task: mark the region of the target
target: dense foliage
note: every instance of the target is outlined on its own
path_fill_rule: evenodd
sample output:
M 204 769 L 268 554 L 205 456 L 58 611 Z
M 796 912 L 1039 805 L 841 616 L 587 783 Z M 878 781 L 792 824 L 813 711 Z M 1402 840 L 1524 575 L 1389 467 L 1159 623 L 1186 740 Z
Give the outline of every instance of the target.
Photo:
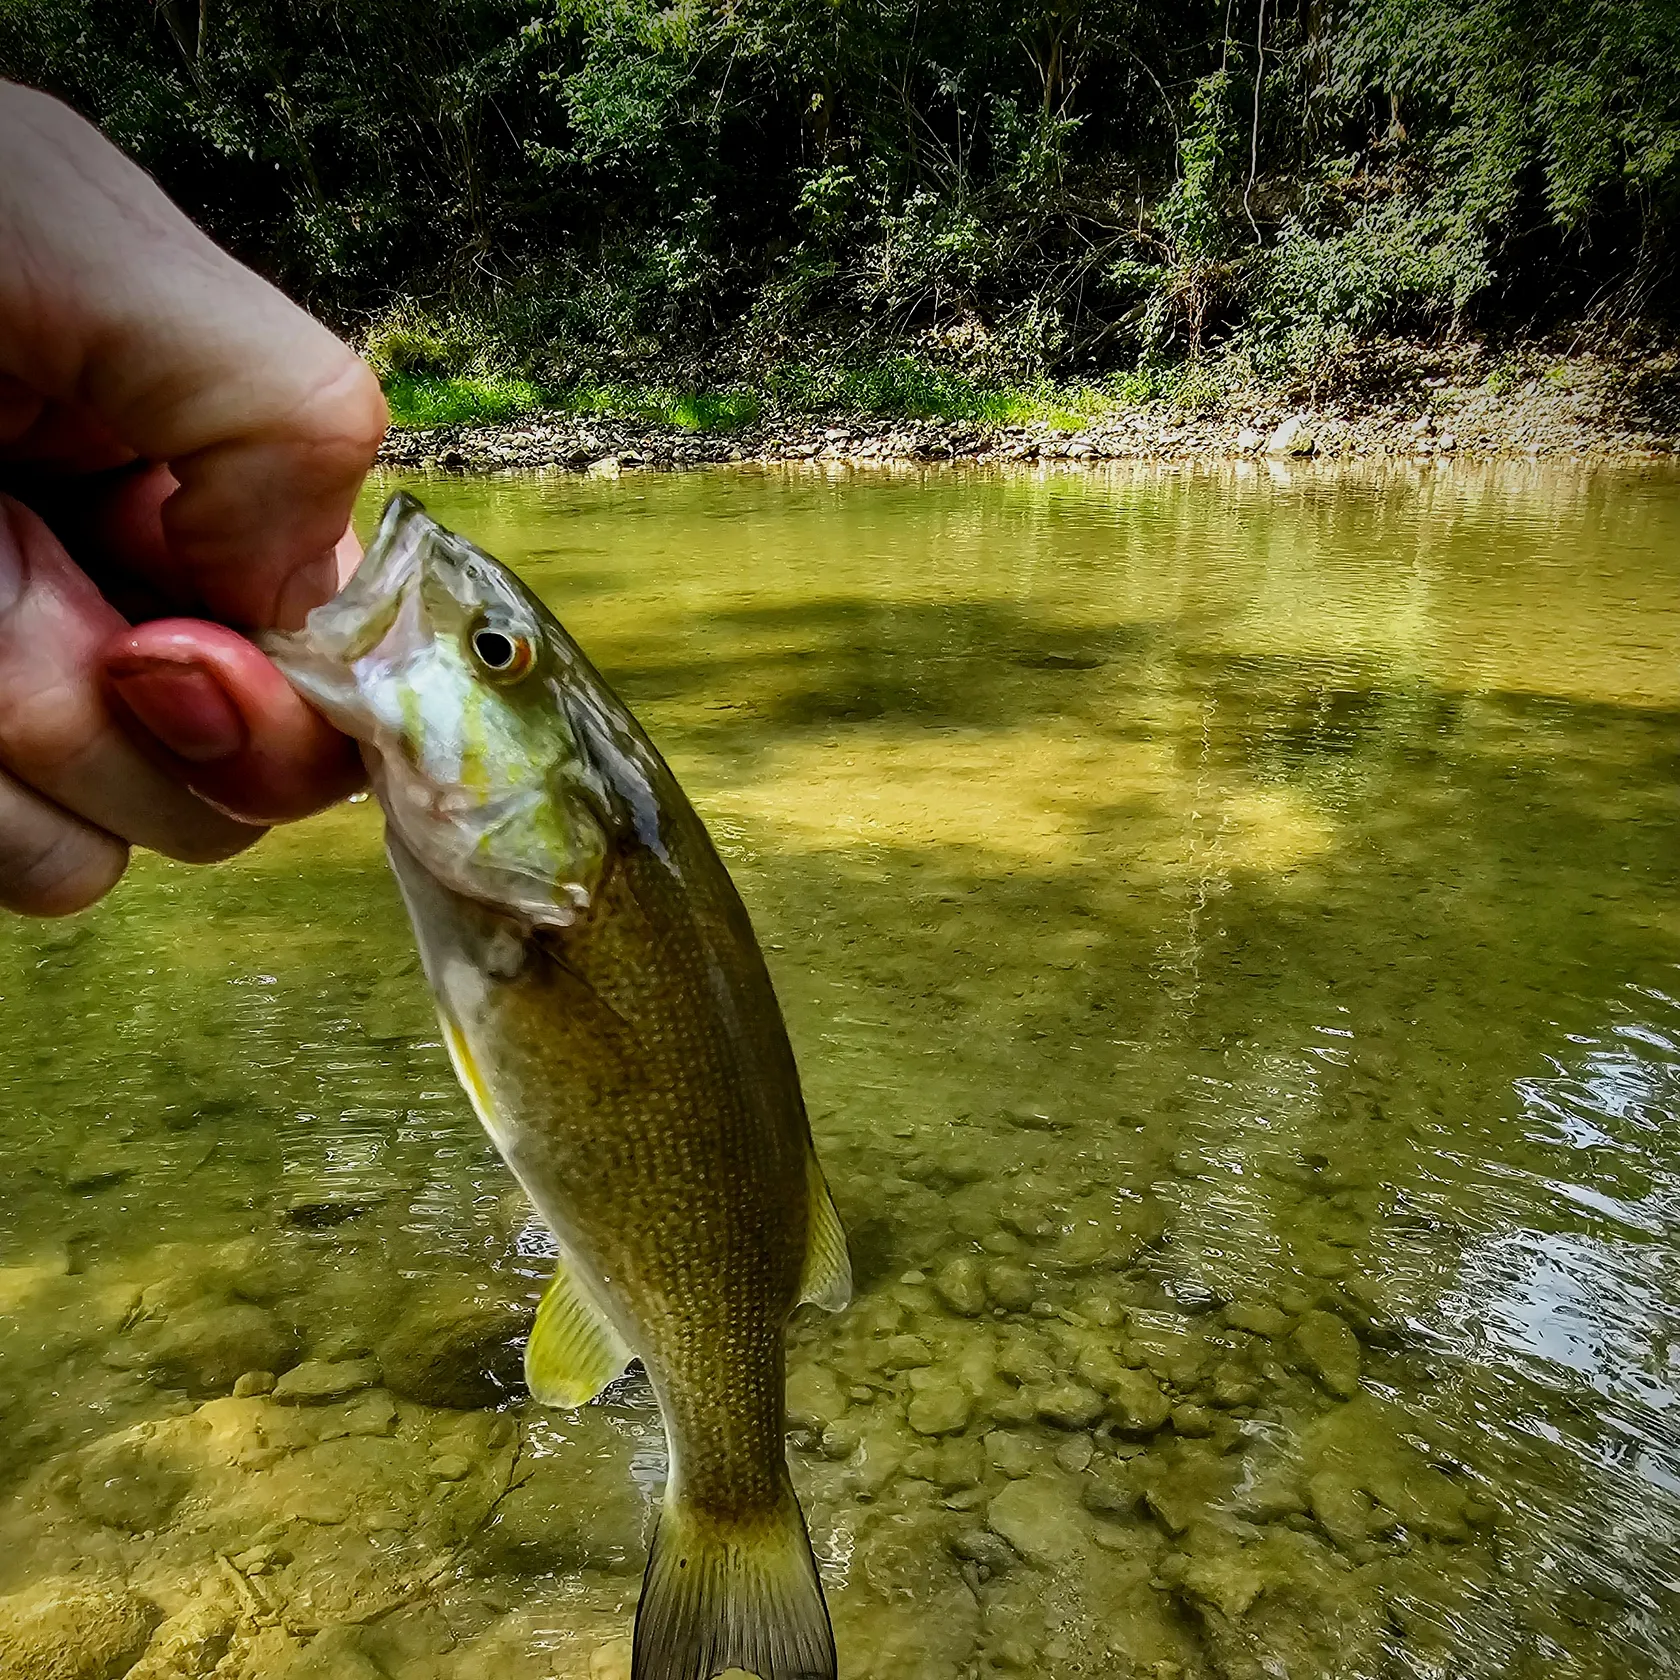
M 731 0 L 192 0 L 0 0 L 0 67 L 64 95 L 136 155 L 218 236 L 316 307 L 363 330 L 393 369 L 419 375 L 503 364 L 542 380 L 624 358 L 699 352 L 784 360 L 815 343 L 941 345 L 954 355 L 1072 373 L 1225 354 L 1270 371 L 1323 364 L 1364 334 L 1647 314 L 1666 306 L 1680 206 L 1680 0 L 1188 0 L 1173 8 L 1127 0 Z

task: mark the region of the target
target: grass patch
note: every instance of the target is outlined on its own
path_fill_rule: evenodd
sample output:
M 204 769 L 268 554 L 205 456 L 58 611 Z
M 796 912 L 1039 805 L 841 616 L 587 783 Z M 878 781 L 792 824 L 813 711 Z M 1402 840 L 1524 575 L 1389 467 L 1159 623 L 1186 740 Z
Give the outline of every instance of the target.
M 527 380 L 505 376 L 438 376 L 389 373 L 383 382 L 393 426 L 402 429 L 504 424 L 539 413 L 605 417 L 671 425 L 695 433 L 733 430 L 755 421 L 762 407 L 756 395 L 745 391 L 700 392 L 612 385 L 589 385 L 560 390 L 545 389 Z
M 787 407 L 817 413 L 845 412 L 879 418 L 918 418 L 954 422 L 967 421 L 1006 426 L 1044 424 L 1063 431 L 1077 431 L 1115 408 L 1116 396 L 1096 387 L 1059 388 L 1046 381 L 1018 387 L 998 387 L 952 370 L 935 367 L 909 356 L 862 366 L 813 366 L 798 364 L 772 370 L 767 381 L 774 396 Z
M 403 430 L 460 425 L 491 425 L 507 423 L 550 406 L 546 393 L 528 381 L 502 376 L 441 376 L 394 374 L 386 377 L 384 387 L 393 425 Z
M 714 392 L 683 391 L 667 388 L 645 388 L 609 384 L 597 386 L 578 386 L 558 396 L 555 406 L 569 413 L 668 424 L 689 432 L 704 433 L 735 430 L 756 420 L 761 410 L 761 400 L 752 392 L 741 390 Z
M 1008 426 L 1044 425 L 1065 432 L 1078 431 L 1118 409 L 1164 399 L 1204 407 L 1215 398 L 1213 382 L 1205 372 L 1191 379 L 1178 369 L 1121 376 L 1099 385 L 1058 386 L 1048 381 L 1001 387 L 908 356 L 864 365 L 786 364 L 766 371 L 763 394 L 783 409 L 813 415 L 853 415 L 885 420 L 914 418 Z M 757 422 L 764 406 L 760 394 L 747 389 L 701 390 L 607 382 L 552 388 L 506 374 L 452 375 L 388 372 L 383 382 L 396 428 L 507 424 L 538 413 L 605 418 L 675 427 L 693 433 L 730 432 Z

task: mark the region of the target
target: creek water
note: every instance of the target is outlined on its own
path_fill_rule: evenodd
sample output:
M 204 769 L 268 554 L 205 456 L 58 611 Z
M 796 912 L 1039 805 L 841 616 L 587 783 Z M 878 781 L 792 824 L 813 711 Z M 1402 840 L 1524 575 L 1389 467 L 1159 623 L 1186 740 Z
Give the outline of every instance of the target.
M 1674 1238 L 1680 1157 L 1680 477 L 1462 465 L 1423 471 L 756 472 L 400 482 L 539 588 L 649 728 L 711 826 L 767 946 L 859 1279 L 856 1302 L 836 1318 L 805 1309 L 791 1330 L 790 1444 L 849 1677 L 1613 1677 L 1680 1674 L 1680 1291 Z M 213 871 L 143 859 L 110 901 L 71 921 L 0 929 L 0 1671 L 9 1675 L 496 1680 L 620 1676 L 663 1459 L 657 1415 L 633 1377 L 578 1414 L 540 1412 L 518 1387 L 518 1351 L 550 1249 L 453 1085 L 380 851 L 377 811 L 361 802 L 289 829 Z

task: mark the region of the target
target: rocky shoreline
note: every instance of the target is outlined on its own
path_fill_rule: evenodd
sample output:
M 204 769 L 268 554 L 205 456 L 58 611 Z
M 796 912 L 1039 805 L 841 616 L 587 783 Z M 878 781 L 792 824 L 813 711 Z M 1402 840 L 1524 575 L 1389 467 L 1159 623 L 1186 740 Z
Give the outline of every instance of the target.
M 1110 411 L 1074 431 L 1043 423 L 1004 427 L 968 421 L 774 413 L 735 430 L 704 433 L 640 419 L 548 413 L 501 425 L 394 431 L 387 439 L 380 460 L 391 467 L 476 472 L 553 468 L 606 475 L 634 469 L 666 470 L 732 463 L 841 463 L 855 466 L 950 462 L 982 464 L 1221 461 L 1246 458 L 1356 460 L 1544 459 L 1628 464 L 1671 459 L 1680 452 L 1680 415 L 1668 402 L 1629 404 L 1603 378 L 1561 383 L 1536 379 L 1509 393 L 1432 378 L 1381 404 L 1301 406 L 1262 401 L 1210 415 L 1157 405 Z

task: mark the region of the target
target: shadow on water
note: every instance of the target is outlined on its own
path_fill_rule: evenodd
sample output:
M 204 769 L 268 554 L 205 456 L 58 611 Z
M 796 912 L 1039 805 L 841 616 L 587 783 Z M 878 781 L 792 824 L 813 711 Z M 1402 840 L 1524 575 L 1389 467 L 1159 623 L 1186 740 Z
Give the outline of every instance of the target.
M 690 598 L 663 619 L 646 586 L 584 636 L 700 801 L 767 943 L 858 1268 L 851 1311 L 796 1323 L 790 1402 L 797 1468 L 850 1673 L 1295 1676 L 1671 1673 L 1680 1499 L 1673 1221 L 1680 1178 L 1676 694 L 1627 699 L 1437 667 L 1368 636 L 1235 635 L 1231 601 L 1118 588 L 1125 608 L 976 587 L 924 598 L 801 572 L 811 599 Z M 11 1029 L 0 1362 L 8 1593 L 88 1569 L 181 1613 L 217 1554 L 285 1553 L 242 1580 L 281 1608 L 249 1637 L 253 1664 L 327 1639 L 392 1678 L 615 1673 L 660 1458 L 644 1399 L 632 1388 L 575 1419 L 522 1404 L 510 1355 L 544 1279 L 546 1246 L 452 1087 L 365 806 L 291 832 L 214 876 L 147 863 L 131 890 L 76 924 L 9 935 L 0 966 Z M 233 1389 L 261 1369 L 341 1372 L 309 1408 Z M 1442 637 L 1511 606 L 1497 587 L 1437 606 Z

